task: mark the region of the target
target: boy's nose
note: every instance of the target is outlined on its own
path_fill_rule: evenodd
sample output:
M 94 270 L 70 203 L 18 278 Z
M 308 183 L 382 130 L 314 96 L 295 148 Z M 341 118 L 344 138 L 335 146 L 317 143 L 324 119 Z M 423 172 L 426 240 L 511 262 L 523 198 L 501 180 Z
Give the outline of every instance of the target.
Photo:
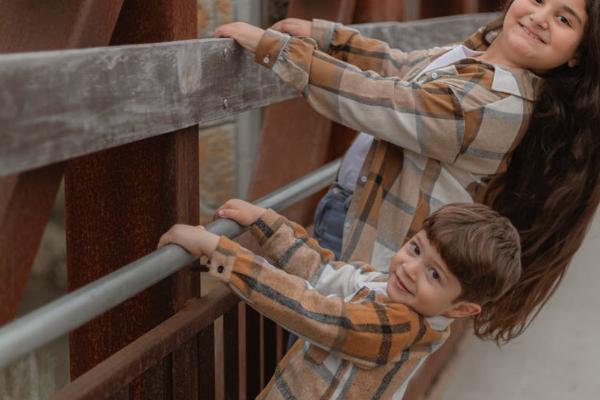
M 404 264 L 404 270 L 406 274 L 412 281 L 416 281 L 417 276 L 418 274 L 419 266 L 417 261 L 412 261 Z

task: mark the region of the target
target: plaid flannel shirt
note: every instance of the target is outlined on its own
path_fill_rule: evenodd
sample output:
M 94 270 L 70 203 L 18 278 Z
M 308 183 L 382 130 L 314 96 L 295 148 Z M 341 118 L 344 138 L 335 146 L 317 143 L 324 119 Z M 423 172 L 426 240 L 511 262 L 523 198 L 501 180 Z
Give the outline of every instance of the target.
M 252 307 L 296 334 L 301 338 L 286 355 L 277 367 L 273 377 L 258 398 L 287 399 L 391 398 L 402 394 L 411 375 L 423 359 L 445 341 L 449 334 L 448 321 L 440 327 L 402 304 L 389 302 L 385 292 L 369 289 L 371 283 L 384 288 L 388 276 L 363 263 L 334 262 L 331 251 L 321 248 L 314 239 L 309 237 L 303 228 L 268 209 L 251 228 L 266 256 L 272 260 L 272 264 L 225 237 L 221 238 L 210 262 L 210 273 L 227 284 Z
M 315 110 L 327 117 L 352 128 L 372 134 L 375 138 L 363 165 L 346 218 L 341 260 L 366 260 L 380 270 L 387 268 L 390 258 L 421 226 L 424 218 L 446 203 L 481 201 L 491 177 L 505 171 L 510 155 L 526 131 L 542 79 L 530 71 L 485 63 L 475 58 L 467 58 L 445 67 L 422 73 L 423 69 L 451 47 L 446 47 L 408 52 L 392 49 L 384 42 L 363 37 L 355 30 L 331 22 L 315 20 L 312 26 L 312 38 L 295 38 L 270 30 L 266 31 L 257 47 L 256 61 L 275 72 L 278 77 L 298 90 Z M 463 44 L 474 50 L 486 50 L 481 29 Z

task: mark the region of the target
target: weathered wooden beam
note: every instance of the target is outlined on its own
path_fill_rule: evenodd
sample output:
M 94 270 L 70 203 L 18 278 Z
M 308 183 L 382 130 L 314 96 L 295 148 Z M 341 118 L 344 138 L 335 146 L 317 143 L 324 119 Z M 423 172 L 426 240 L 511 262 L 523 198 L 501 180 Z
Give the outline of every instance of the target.
M 201 299 L 190 300 L 182 310 L 114 354 L 54 394 L 52 400 L 100 399 L 108 397 L 130 383 L 144 372 L 158 363 L 167 355 L 186 343 L 206 329 L 211 329 L 213 321 L 218 317 L 237 307 L 239 299 L 227 286 L 221 285 Z M 199 375 L 208 371 L 199 370 Z
M 295 97 L 296 93 L 280 83 L 271 72 L 255 64 L 251 56 L 227 39 L 205 39 L 177 42 L 66 51 L 4 55 L 0 58 L 0 176 L 34 168 L 162 134 L 171 131 Z M 408 50 L 435 46 L 462 39 L 492 17 L 486 14 L 401 23 L 368 24 L 358 27 L 368 35 L 390 41 L 393 46 Z

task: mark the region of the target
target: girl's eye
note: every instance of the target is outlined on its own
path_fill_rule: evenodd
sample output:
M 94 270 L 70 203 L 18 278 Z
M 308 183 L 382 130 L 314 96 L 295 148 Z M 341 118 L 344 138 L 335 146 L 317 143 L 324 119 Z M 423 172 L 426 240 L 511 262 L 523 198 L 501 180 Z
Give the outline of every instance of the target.
M 539 4 L 543 4 L 543 0 L 534 0 L 535 3 Z
M 416 243 L 412 242 L 410 244 L 411 251 L 416 255 L 420 255 L 420 249 L 418 245 Z
M 558 19 L 562 25 L 563 24 L 569 26 L 571 26 L 571 24 L 568 18 L 564 16 L 559 16 Z
M 440 275 L 438 271 L 434 268 L 433 267 L 429 267 L 428 270 L 428 272 L 431 278 L 438 281 L 440 280 Z

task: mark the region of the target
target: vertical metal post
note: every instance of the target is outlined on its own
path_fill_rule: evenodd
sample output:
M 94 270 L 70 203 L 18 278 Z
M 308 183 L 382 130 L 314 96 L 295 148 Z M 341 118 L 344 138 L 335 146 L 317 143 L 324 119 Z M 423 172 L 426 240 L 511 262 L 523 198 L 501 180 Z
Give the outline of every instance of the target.
M 68 163 L 65 180 L 69 287 L 73 290 L 151 251 L 155 246 L 160 235 L 175 222 L 198 223 L 199 218 L 198 157 L 197 129 L 193 127 L 143 141 L 72 160 Z M 150 329 L 182 307 L 187 298 L 198 295 L 199 275 L 189 268 L 161 282 L 120 306 L 70 334 L 71 356 L 71 377 L 75 378 Z M 143 43 L 187 39 L 196 37 L 196 2 L 192 0 L 125 0 L 111 42 L 115 44 Z M 166 397 L 196 399 L 198 374 L 192 357 L 186 357 L 183 350 L 175 353 L 132 384 L 129 391 L 132 398 L 153 399 Z M 172 391 L 172 384 L 178 384 L 177 390 Z M 194 348 L 196 343 L 190 343 L 188 347 Z

